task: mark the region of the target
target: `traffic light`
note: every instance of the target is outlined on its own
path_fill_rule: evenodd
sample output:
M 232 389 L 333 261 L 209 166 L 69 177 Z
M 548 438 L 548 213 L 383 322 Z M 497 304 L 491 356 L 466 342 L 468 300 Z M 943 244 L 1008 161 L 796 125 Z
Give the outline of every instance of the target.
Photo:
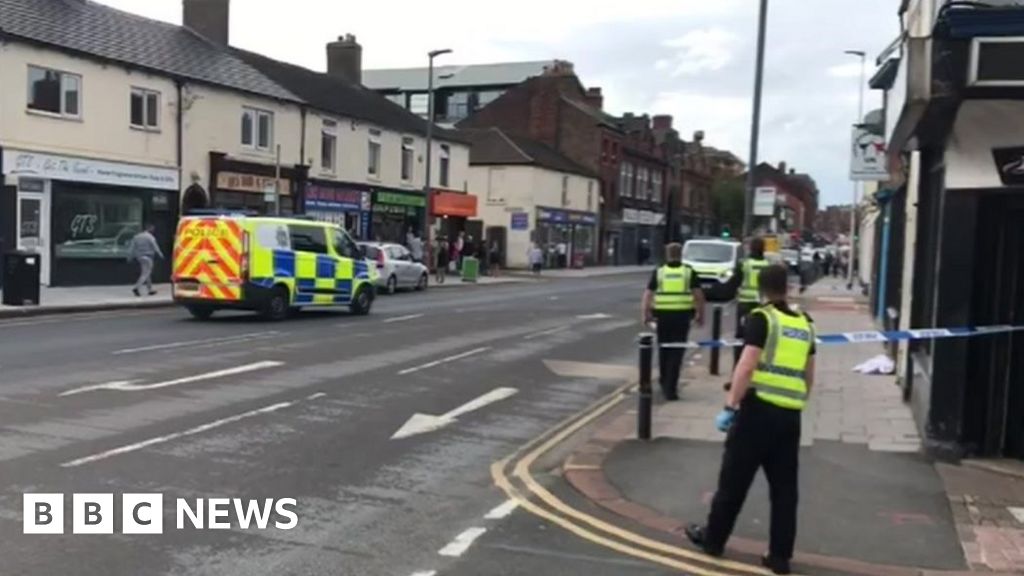
M 729 225 L 723 225 L 721 233 L 721 237 L 724 238 L 731 238 L 732 234 L 731 235 L 731 230 Z

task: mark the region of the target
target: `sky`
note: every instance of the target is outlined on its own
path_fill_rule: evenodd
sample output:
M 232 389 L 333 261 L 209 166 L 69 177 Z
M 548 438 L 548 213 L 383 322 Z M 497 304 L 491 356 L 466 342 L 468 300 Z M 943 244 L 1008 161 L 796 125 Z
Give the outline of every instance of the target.
M 583 85 L 602 87 L 606 111 L 672 115 L 679 133 L 689 141 L 694 131 L 704 130 L 706 144 L 730 150 L 744 160 L 748 159 L 757 25 L 758 0 L 517 0 L 513 2 L 450 0 L 442 3 L 417 0 L 234 0 L 231 5 L 231 45 L 318 70 L 326 69 L 325 43 L 349 32 L 363 45 L 363 68 L 424 67 L 428 50 L 450 47 L 455 52 L 438 60 L 442 64 L 470 64 L 559 58 L 573 62 Z M 860 84 L 860 60 L 843 52 L 858 49 L 868 53 L 868 78 L 873 73 L 875 57 L 899 34 L 898 0 L 770 0 L 759 160 L 788 166 L 810 174 L 819 184 L 822 205 L 850 203 L 853 187 L 848 177 L 851 124 L 856 121 Z M 116 8 L 174 23 L 181 23 L 181 0 L 99 0 Z M 865 89 L 865 111 L 880 107 L 880 93 Z

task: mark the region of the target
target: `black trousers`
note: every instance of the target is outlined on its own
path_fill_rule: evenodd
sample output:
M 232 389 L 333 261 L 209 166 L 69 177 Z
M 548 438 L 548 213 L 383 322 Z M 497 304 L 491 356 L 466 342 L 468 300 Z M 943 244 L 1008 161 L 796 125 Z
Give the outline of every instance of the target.
M 793 553 L 797 526 L 798 482 L 798 462 L 801 428 L 801 411 L 777 407 L 759 399 L 751 392 L 744 400 L 727 437 L 716 493 L 713 499 L 707 525 L 707 545 L 710 550 L 722 550 L 731 534 L 750 487 L 759 468 L 763 468 L 770 487 L 771 512 L 769 553 L 775 559 L 790 559 Z
M 660 383 L 663 394 L 667 397 L 674 397 L 678 395 L 678 385 L 686 349 L 680 348 L 658 348 Z M 659 344 L 668 343 L 687 342 L 692 316 L 692 312 L 657 312 L 657 338 Z
M 758 303 L 737 303 L 735 337 L 737 339 L 743 339 L 745 335 L 744 330 L 747 318 L 752 311 L 758 307 Z M 741 353 L 742 347 L 733 347 L 734 369 L 738 363 Z

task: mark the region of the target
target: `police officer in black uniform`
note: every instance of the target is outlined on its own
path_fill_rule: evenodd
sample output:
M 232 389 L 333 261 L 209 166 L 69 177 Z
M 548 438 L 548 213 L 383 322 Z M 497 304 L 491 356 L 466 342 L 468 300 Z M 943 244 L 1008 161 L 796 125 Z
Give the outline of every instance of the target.
M 657 318 L 657 340 L 659 344 L 672 343 L 687 342 L 691 321 L 699 326 L 703 325 L 704 309 L 704 297 L 697 274 L 688 266 L 682 263 L 682 246 L 676 242 L 666 245 L 666 264 L 653 271 L 643 296 L 642 305 L 643 320 L 646 325 Z M 678 399 L 678 386 L 685 350 L 681 348 L 659 348 L 659 364 L 660 384 L 665 400 L 673 401 Z
M 759 272 L 759 288 L 766 303 L 751 313 L 746 326 L 745 344 L 740 361 L 734 372 L 725 407 L 716 419 L 716 426 L 727 435 L 718 484 L 706 526 L 691 525 L 686 528 L 688 538 L 710 556 L 721 556 L 758 468 L 763 468 L 770 487 L 771 511 L 769 552 L 762 558 L 762 564 L 776 574 L 789 574 L 796 533 L 798 489 L 798 460 L 801 432 L 801 413 L 814 383 L 815 351 L 813 324 L 808 316 L 791 308 L 786 299 L 788 275 L 784 266 L 772 265 Z

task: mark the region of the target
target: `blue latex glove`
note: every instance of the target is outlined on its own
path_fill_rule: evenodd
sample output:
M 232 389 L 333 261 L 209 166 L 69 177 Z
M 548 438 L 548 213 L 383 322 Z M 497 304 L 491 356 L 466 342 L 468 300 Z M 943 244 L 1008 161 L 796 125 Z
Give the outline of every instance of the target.
M 723 433 L 727 432 L 733 423 L 736 415 L 736 410 L 729 407 L 725 408 L 716 416 L 715 421 L 716 428 Z

